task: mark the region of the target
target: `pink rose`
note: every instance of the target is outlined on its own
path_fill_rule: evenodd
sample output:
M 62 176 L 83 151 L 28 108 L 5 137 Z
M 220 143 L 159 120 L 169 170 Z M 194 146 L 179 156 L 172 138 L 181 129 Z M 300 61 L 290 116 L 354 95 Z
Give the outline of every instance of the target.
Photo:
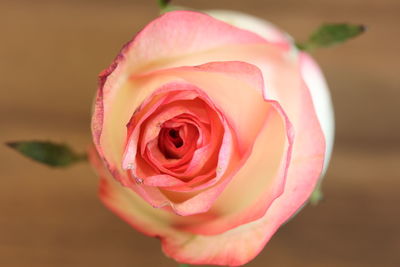
M 93 138 L 99 158 L 93 154 L 91 158 L 101 177 L 100 196 L 105 205 L 135 228 L 148 235 L 161 238 L 163 252 L 180 263 L 240 266 L 256 256 L 279 227 L 304 205 L 314 188 L 329 157 L 333 139 L 333 119 L 329 93 L 319 68 L 309 55 L 295 49 L 290 37 L 264 21 L 242 14 L 224 11 L 212 11 L 209 15 L 187 11 L 176 11 L 165 14 L 151 22 L 124 47 L 111 66 L 100 75 L 100 81 L 92 123 Z

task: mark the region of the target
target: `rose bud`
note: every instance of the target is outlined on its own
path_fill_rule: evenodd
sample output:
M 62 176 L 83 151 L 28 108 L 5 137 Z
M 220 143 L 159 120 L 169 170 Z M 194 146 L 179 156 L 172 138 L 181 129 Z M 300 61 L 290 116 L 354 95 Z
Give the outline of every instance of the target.
M 91 160 L 101 178 L 100 197 L 107 207 L 139 231 L 147 235 L 161 238 L 163 253 L 181 263 L 239 266 L 247 263 L 259 253 L 277 229 L 304 205 L 315 187 L 328 160 L 333 142 L 333 115 L 328 88 L 317 65 L 309 55 L 296 49 L 291 38 L 267 22 L 243 14 L 225 11 L 211 11 L 210 15 L 189 11 L 172 11 L 152 21 L 129 42 L 125 45 L 110 67 L 101 73 L 92 122 L 93 141 L 96 149 L 92 151 Z

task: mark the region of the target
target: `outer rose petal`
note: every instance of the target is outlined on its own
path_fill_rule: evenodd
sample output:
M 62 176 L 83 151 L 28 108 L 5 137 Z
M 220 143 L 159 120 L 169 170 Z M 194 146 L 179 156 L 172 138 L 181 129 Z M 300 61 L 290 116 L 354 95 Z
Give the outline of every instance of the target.
M 326 151 L 323 174 L 325 173 L 329 163 L 334 141 L 334 118 L 333 107 L 329 90 L 323 74 L 318 65 L 310 55 L 300 51 L 300 58 L 301 70 L 304 80 L 310 91 L 318 118 L 320 122 L 326 141 Z M 283 32 L 274 25 L 262 19 L 250 15 L 235 11 L 225 10 L 210 10 L 206 12 L 213 17 L 228 23 L 239 28 L 245 29 L 256 33 L 263 37 L 267 40 L 274 43 L 288 43 L 292 46 L 293 40 L 289 35 Z
M 266 21 L 256 17 L 243 13 L 237 11 L 225 10 L 210 10 L 205 12 L 215 18 L 237 27 L 243 29 L 256 33 L 264 38 L 269 41 L 275 43 L 284 43 L 291 42 L 291 37 L 287 34 L 278 29 L 277 27 L 270 23 Z
M 324 169 L 323 173 L 325 173 L 329 163 L 333 147 L 334 137 L 334 118 L 333 107 L 330 94 L 329 89 L 326 82 L 324 77 L 318 65 L 310 55 L 306 53 L 301 52 L 300 57 L 301 71 L 305 82 L 309 88 L 320 124 L 325 137 L 326 147 L 325 159 L 324 164 Z

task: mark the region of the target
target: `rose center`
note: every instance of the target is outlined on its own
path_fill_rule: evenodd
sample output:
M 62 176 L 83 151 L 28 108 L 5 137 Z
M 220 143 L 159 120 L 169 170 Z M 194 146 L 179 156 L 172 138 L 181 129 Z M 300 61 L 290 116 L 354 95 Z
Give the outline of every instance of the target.
M 174 129 L 169 129 L 168 134 L 169 132 L 169 137 L 171 141 L 174 145 L 176 148 L 180 148 L 183 144 L 183 141 L 180 135 L 178 130 Z
M 189 152 L 191 147 L 195 146 L 195 141 L 197 138 L 197 131 L 194 131 L 193 125 L 181 122 L 177 122 L 173 120 L 169 121 L 163 124 L 159 134 L 158 141 L 158 146 L 160 150 L 164 155 L 168 159 L 179 159 Z

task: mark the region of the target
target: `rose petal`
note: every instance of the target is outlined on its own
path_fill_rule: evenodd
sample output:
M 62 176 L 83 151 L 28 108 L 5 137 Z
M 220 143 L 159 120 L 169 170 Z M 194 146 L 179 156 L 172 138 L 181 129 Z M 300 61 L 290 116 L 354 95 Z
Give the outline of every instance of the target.
M 234 178 L 224 190 L 224 191 L 208 212 L 216 216 L 210 221 L 203 221 L 199 220 L 198 223 L 181 226 L 182 230 L 189 231 L 193 233 L 205 235 L 216 235 L 238 226 L 258 219 L 264 216 L 267 210 L 273 201 L 282 194 L 285 185 L 286 177 L 291 157 L 293 139 L 294 137 L 292 127 L 278 103 L 271 102 L 268 119 L 265 122 L 264 126 L 256 140 L 252 150 L 248 158 L 238 172 L 233 174 Z M 240 197 L 240 201 L 236 200 Z
M 280 30 L 274 25 L 262 19 L 240 12 L 236 11 L 224 10 L 210 10 L 205 12 L 215 18 L 242 29 L 250 31 L 256 33 L 264 38 L 270 42 L 275 43 L 292 43 L 292 38 Z
M 317 64 L 309 54 L 305 53 L 300 53 L 300 64 L 301 72 L 303 76 L 305 82 L 310 91 L 314 106 L 323 132 L 325 137 L 326 145 L 326 149 L 324 165 L 324 169 L 323 174 L 326 170 L 329 162 L 333 147 L 334 137 L 334 118 L 333 107 L 329 90 L 327 84 L 323 75 Z
M 223 111 L 224 115 L 232 126 L 237 137 L 240 153 L 244 154 L 250 147 L 263 124 L 267 112 L 268 104 L 263 100 L 262 95 L 264 91 L 262 74 L 258 68 L 253 65 L 243 62 L 232 62 L 214 62 L 194 67 L 180 67 L 153 72 L 147 75 L 141 76 L 135 75 L 132 79 L 136 79 L 151 80 L 155 77 L 172 77 L 169 79 L 179 78 L 183 79 L 190 83 L 195 85 L 203 90 L 217 107 Z
M 137 72 L 138 69 L 149 69 L 148 65 L 155 65 L 160 62 L 168 60 L 175 57 L 185 57 L 189 55 L 219 48 L 232 44 L 242 44 L 265 43 L 267 41 L 256 34 L 249 31 L 239 29 L 230 25 L 215 19 L 208 15 L 197 12 L 187 11 L 175 11 L 166 13 L 160 17 L 151 22 L 125 47 L 124 51 L 130 66 Z
M 164 74 L 170 76 L 176 76 L 184 79 L 199 86 L 209 94 L 213 101 L 219 107 L 226 113 L 230 124 L 234 126 L 235 135 L 241 147 L 241 153 L 243 154 L 250 149 L 253 141 L 263 125 L 268 114 L 267 110 L 271 104 L 263 100 L 262 95 L 264 88 L 253 88 L 255 84 L 262 86 L 262 83 L 249 83 L 250 80 L 262 81 L 261 74 L 257 68 L 249 64 L 242 62 L 215 62 L 196 67 L 185 67 L 156 72 L 158 78 Z M 207 211 L 213 202 L 226 186 L 227 182 L 225 181 L 216 188 L 209 189 L 192 198 L 188 199 L 181 203 L 171 203 L 171 205 L 176 212 L 181 215 L 189 215 Z M 140 78 L 151 79 L 155 72 L 148 76 L 143 76 Z M 260 216 L 247 216 L 253 219 Z M 235 107 L 230 103 L 238 103 Z M 235 94 L 230 93 L 234 90 Z M 261 210 L 266 207 L 262 206 Z
M 245 224 L 222 234 L 212 236 L 196 235 L 188 235 L 181 232 L 166 233 L 159 229 L 158 233 L 163 236 L 163 248 L 165 253 L 179 261 L 196 264 L 215 264 L 236 266 L 246 263 L 256 256 L 280 225 L 286 221 L 308 198 L 320 174 L 322 168 L 324 151 L 324 138 L 314 111 L 310 95 L 305 85 L 298 87 L 293 87 L 292 94 L 300 103 L 293 103 L 298 115 L 291 109 L 291 114 L 295 121 L 294 125 L 296 133 L 285 190 L 281 196 L 274 201 L 264 217 L 251 223 Z M 127 209 L 126 212 L 137 218 L 132 209 Z M 282 99 L 289 100 L 289 98 L 282 97 Z M 301 116 L 305 113 L 309 116 Z M 166 227 L 171 231 L 174 229 Z
M 206 184 L 209 186 L 215 183 L 217 184 L 204 190 L 205 191 L 196 192 L 196 194 L 188 193 L 169 192 L 169 194 L 167 194 L 171 200 L 170 204 L 171 207 L 176 214 L 183 216 L 187 216 L 195 214 L 203 213 L 209 210 L 216 199 L 222 192 L 223 190 L 232 178 L 232 176 L 228 174 L 230 172 L 222 173 L 217 172 L 216 178 Z M 232 152 L 236 149 L 235 144 L 232 140 L 231 131 L 230 129 L 225 129 L 225 134 L 224 139 L 229 140 L 224 142 L 228 143 L 224 147 L 223 151 L 219 157 L 219 162 L 221 162 L 221 168 L 227 168 L 226 165 L 237 166 L 238 161 L 237 154 Z M 184 195 L 184 200 L 179 202 L 179 199 Z M 224 151 L 229 148 L 229 152 L 225 154 Z M 173 197 L 178 197 L 178 199 L 174 199 Z M 167 192 L 163 191 L 164 195 Z M 202 187 L 196 188 L 197 190 Z M 189 198 L 185 197 L 189 195 Z
M 127 82 L 128 76 L 134 71 L 140 74 L 139 70 L 153 70 L 168 65 L 179 64 L 181 59 L 187 59 L 186 55 L 197 55 L 204 60 L 204 53 L 208 54 L 221 55 L 217 58 L 229 57 L 231 51 L 227 51 L 227 46 L 231 46 L 234 50 L 242 45 L 265 44 L 265 40 L 257 35 L 247 31 L 238 29 L 204 14 L 188 11 L 169 12 L 148 24 L 135 38 L 124 47 L 111 66 L 100 75 L 100 83 L 92 123 L 92 130 L 96 148 L 109 167 L 116 176 L 122 171 L 118 165 L 121 160 L 125 137 L 126 136 L 125 127 L 134 111 L 151 93 L 153 89 L 166 82 L 159 79 L 152 84 L 142 87 L 139 83 Z
M 204 104 L 197 106 L 196 102 L 180 101 L 179 99 L 173 98 L 175 102 L 164 101 L 167 105 L 162 106 L 158 111 L 151 109 L 157 115 L 144 115 L 136 125 L 128 141 L 123 164 L 124 168 L 128 168 L 137 169 L 135 161 L 136 157 L 136 152 L 138 145 L 140 127 L 143 128 L 144 133 L 141 139 L 141 154 L 149 155 L 150 160 L 154 166 L 163 172 L 181 178 L 190 178 L 195 176 L 202 169 L 207 170 L 207 165 L 212 163 L 211 154 L 219 150 L 218 145 L 222 136 L 220 132 L 221 128 L 213 117 L 217 116 L 211 114 L 211 108 Z M 194 157 L 187 153 L 181 160 L 185 162 L 191 158 L 192 162 L 187 161 L 187 166 L 180 164 L 178 160 L 166 160 L 162 154 L 158 152 L 158 148 L 145 151 L 149 144 L 153 144 L 152 147 L 155 148 L 154 143 L 158 137 L 160 128 L 159 125 L 174 118 L 181 114 L 188 114 L 184 116 L 193 116 L 193 122 L 200 125 L 199 129 L 201 140 L 209 142 L 205 148 L 201 147 L 196 150 L 191 149 L 190 151 L 195 153 Z M 199 114 L 203 115 L 197 112 L 196 109 L 200 112 L 206 112 L 210 122 L 213 138 L 209 141 L 206 140 L 210 139 L 208 131 L 197 118 Z M 170 93 L 174 93 L 174 90 L 178 89 L 182 86 L 189 86 L 172 83 L 164 86 L 164 88 L 171 87 Z M 206 165 L 200 164 L 196 164 L 196 159 L 207 160 Z M 178 163 L 182 166 L 173 167 Z M 142 126 L 141 124 L 147 119 L 146 123 Z M 197 90 L 197 88 L 192 87 L 191 90 Z M 196 97 L 201 97 L 198 93 Z M 156 95 L 160 92 L 157 90 Z M 176 168 L 182 168 L 182 170 Z
M 301 82 L 299 87 L 291 87 L 293 109 L 290 110 L 294 129 L 296 133 L 293 145 L 292 157 L 289 166 L 284 193 L 274 201 L 263 218 L 253 222 L 243 225 L 219 235 L 209 236 L 196 235 L 196 237 L 168 236 L 164 239 L 163 246 L 164 252 L 178 261 L 189 263 L 214 264 L 234 266 L 245 264 L 256 256 L 262 249 L 278 228 L 300 208 L 309 197 L 321 173 L 324 160 L 325 144 L 323 135 L 316 115 L 308 88 Z M 283 100 L 289 101 L 288 94 Z M 200 252 L 199 247 L 203 248 Z

